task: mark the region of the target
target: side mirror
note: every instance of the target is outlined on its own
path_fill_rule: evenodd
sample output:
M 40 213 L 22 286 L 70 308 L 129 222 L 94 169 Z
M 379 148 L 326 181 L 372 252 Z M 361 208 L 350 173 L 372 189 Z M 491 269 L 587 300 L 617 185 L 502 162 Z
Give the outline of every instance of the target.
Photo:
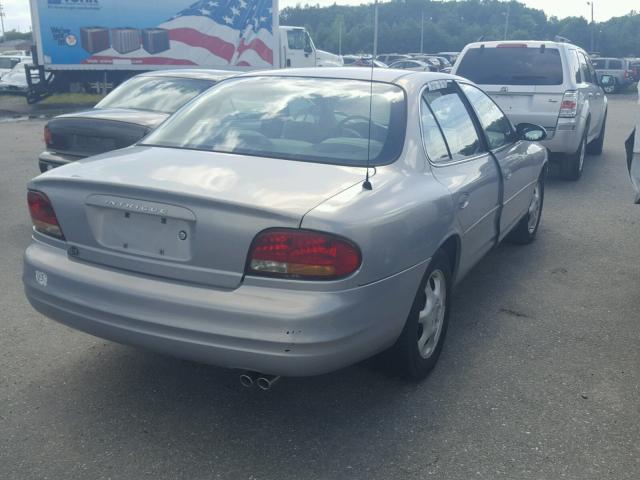
M 613 86 L 615 85 L 615 80 L 613 76 L 611 75 L 602 75 L 599 82 L 602 87 Z
M 548 136 L 547 131 L 542 127 L 534 124 L 526 123 L 520 123 L 516 128 L 519 140 L 522 140 L 532 142 L 536 142 L 545 140 Z
M 307 45 L 304 49 L 304 53 L 307 55 L 311 54 L 313 50 L 312 50 L 311 46 Z

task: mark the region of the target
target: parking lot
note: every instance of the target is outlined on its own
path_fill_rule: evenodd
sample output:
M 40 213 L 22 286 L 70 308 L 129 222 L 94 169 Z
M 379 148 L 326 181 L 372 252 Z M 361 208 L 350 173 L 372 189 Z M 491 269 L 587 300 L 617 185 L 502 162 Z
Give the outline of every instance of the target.
M 268 392 L 241 388 L 236 372 L 183 361 L 103 341 L 54 323 L 35 312 L 24 298 L 21 280 L 22 253 L 29 241 L 31 224 L 26 206 L 26 182 L 37 174 L 37 154 L 42 150 L 43 119 L 0 124 L 0 310 L 0 479 L 138 479 L 142 478 L 325 479 L 559 479 L 636 479 L 640 477 L 640 330 L 638 326 L 640 306 L 640 206 L 635 206 L 624 159 L 624 141 L 630 132 L 638 109 L 632 96 L 611 96 L 605 150 L 601 157 L 588 156 L 582 180 L 568 183 L 552 175 L 548 180 L 543 218 L 537 241 L 525 247 L 502 245 L 482 261 L 456 290 L 448 338 L 439 364 L 427 381 L 412 385 L 384 374 L 371 361 L 322 377 L 283 380 Z

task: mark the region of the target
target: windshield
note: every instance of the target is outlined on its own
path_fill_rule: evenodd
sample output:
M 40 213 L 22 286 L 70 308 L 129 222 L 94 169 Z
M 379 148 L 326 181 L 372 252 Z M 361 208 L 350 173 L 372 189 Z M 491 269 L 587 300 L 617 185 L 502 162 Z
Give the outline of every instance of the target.
M 20 62 L 17 59 L 9 57 L 0 57 L 0 69 L 11 69 Z
M 193 149 L 354 166 L 378 165 L 393 162 L 403 147 L 406 118 L 404 93 L 399 87 L 389 84 L 352 80 L 284 77 L 252 77 L 226 82 L 206 93 L 184 108 L 144 140 L 146 145 Z
M 468 50 L 461 60 L 456 74 L 482 85 L 561 85 L 563 81 L 562 65 L 559 50 L 551 48 L 531 48 L 521 47 L 499 48 L 475 48 Z
M 197 95 L 211 87 L 215 82 L 211 80 L 163 77 L 140 76 L 132 78 L 117 88 L 96 105 L 96 108 L 122 108 L 155 111 L 167 113 L 172 113 Z

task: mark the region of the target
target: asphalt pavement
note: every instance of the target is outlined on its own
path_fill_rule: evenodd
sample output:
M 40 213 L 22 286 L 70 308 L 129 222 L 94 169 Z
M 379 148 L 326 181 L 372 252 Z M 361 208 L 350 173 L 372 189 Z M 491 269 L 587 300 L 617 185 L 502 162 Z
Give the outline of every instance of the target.
M 38 173 L 36 158 L 41 149 L 43 121 L 35 120 L 0 124 L 0 479 L 415 479 L 620 480 L 640 478 L 640 206 L 635 206 L 625 164 L 623 144 L 639 108 L 631 97 L 614 96 L 610 98 L 609 122 L 604 155 L 586 159 L 584 176 L 579 182 L 566 182 L 552 176 L 548 181 L 542 222 L 537 241 L 528 246 L 501 245 L 488 255 L 457 288 L 447 341 L 439 365 L 426 381 L 414 385 L 390 377 L 369 362 L 315 378 L 283 379 L 269 392 L 241 388 L 237 373 L 125 347 L 73 331 L 36 313 L 25 300 L 21 280 L 21 256 L 30 238 L 25 183 Z

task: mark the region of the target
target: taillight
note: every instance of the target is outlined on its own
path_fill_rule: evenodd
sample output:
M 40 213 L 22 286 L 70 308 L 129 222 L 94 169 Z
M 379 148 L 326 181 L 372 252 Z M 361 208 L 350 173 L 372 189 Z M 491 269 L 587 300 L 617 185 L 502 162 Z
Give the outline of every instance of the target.
M 358 269 L 361 263 L 361 255 L 357 246 L 345 239 L 332 235 L 308 230 L 288 229 L 271 229 L 259 233 L 254 240 L 249 253 L 247 268 L 247 274 L 287 278 L 325 280 L 336 279 L 350 275 Z
M 30 190 L 28 193 L 28 202 L 30 213 L 35 229 L 41 233 L 60 239 L 64 239 L 64 237 L 52 205 L 48 197 L 43 193 L 38 191 Z
M 577 116 L 578 98 L 578 92 L 574 91 L 567 91 L 564 95 L 562 101 L 559 116 L 562 118 L 573 118 Z
M 51 145 L 53 142 L 52 134 L 48 126 L 45 126 L 44 129 L 44 136 L 43 134 L 44 141 L 47 146 Z
M 517 43 L 508 43 L 504 44 L 499 44 L 495 47 L 498 48 L 526 48 L 528 47 L 527 44 Z
M 632 72 L 628 70 L 625 70 L 624 77 L 626 79 L 630 79 L 632 76 Z

